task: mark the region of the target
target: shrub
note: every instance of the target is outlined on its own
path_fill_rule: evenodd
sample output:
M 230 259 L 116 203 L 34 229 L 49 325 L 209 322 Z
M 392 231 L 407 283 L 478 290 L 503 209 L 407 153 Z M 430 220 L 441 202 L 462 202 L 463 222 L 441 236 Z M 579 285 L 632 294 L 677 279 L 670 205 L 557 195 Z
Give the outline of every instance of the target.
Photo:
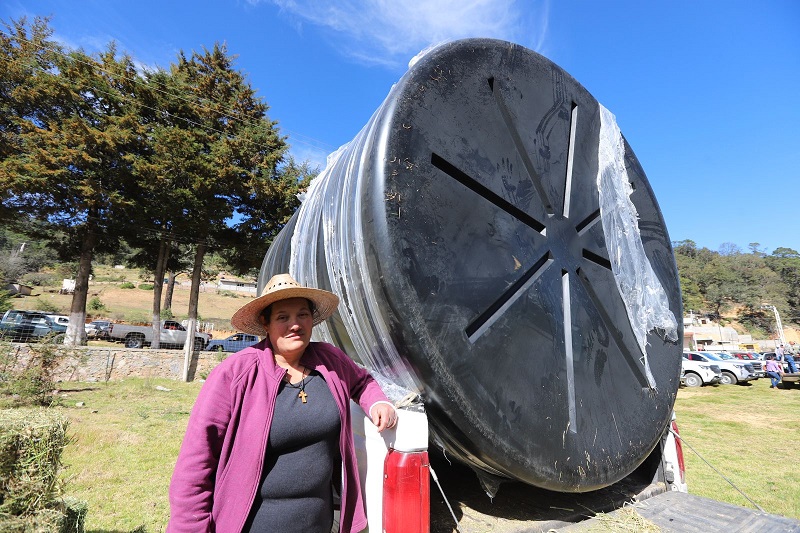
M 39 297 L 35 301 L 35 308 L 41 311 L 54 314 L 61 313 L 61 308 L 50 301 L 44 298 Z
M 73 279 L 77 275 L 78 269 L 78 262 L 66 262 L 64 263 L 58 263 L 55 268 L 55 273 L 59 278 L 64 279 Z
M 55 344 L 45 343 L 31 344 L 29 348 L 30 352 L 30 358 L 24 369 L 17 369 L 16 352 L 10 343 L 4 342 L 0 344 L 0 394 L 11 398 L 3 403 L 20 406 L 28 405 L 51 406 L 56 398 L 52 395 L 55 385 L 53 374 L 59 358 L 60 354 Z
M 162 320 L 170 320 L 174 318 L 174 315 L 171 309 L 167 308 L 162 310 L 160 315 Z
M 22 278 L 23 283 L 33 286 L 54 286 L 58 284 L 57 279 L 53 275 L 49 273 L 36 272 L 32 272 L 24 275 Z
M 125 282 L 120 285 L 121 290 L 122 289 L 134 289 L 135 287 L 135 285 L 133 283 L 129 282 Z
M 152 323 L 152 315 L 146 313 L 142 311 L 134 311 L 126 314 L 126 321 L 132 324 L 141 325 L 147 325 Z
M 138 288 L 142 290 L 152 290 L 154 289 L 154 285 L 149 283 L 143 283 L 139 285 Z
M 244 295 L 241 295 L 232 291 L 221 289 L 217 289 L 217 294 L 221 295 L 221 296 L 233 298 L 238 298 Z
M 113 274 L 95 276 L 93 279 L 96 282 L 111 282 L 116 283 L 121 282 L 125 282 L 125 274 L 115 274 L 111 273 Z
M 105 310 L 106 306 L 102 302 L 98 296 L 93 296 L 88 303 L 88 308 L 92 311 L 96 311 Z
M 8 310 L 14 308 L 12 301 L 13 295 L 7 291 L 3 290 L 0 290 L 0 313 L 3 313 Z

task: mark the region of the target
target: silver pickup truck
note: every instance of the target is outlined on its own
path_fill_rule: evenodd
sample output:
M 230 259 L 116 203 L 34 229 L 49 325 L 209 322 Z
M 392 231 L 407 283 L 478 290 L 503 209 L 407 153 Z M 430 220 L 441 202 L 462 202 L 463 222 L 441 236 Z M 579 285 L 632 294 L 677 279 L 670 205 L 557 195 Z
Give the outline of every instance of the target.
M 123 324 L 113 324 L 109 334 L 110 340 L 124 342 L 127 348 L 141 348 L 152 343 L 153 337 L 153 326 L 138 326 Z M 186 329 L 180 322 L 169 320 L 161 322 L 160 335 L 160 345 L 165 347 L 170 346 L 184 346 L 186 339 Z M 194 350 L 203 350 L 210 340 L 211 335 L 200 332 L 194 332 Z

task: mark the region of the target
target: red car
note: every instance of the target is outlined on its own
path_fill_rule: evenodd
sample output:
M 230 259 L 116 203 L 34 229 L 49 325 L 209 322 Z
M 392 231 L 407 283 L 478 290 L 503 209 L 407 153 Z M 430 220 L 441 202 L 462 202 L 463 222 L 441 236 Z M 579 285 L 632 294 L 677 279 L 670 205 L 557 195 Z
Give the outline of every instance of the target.
M 760 354 L 755 352 L 733 352 L 730 354 L 737 358 L 748 361 L 752 364 L 756 372 L 759 377 L 763 377 L 766 375 L 763 369 L 763 361 Z

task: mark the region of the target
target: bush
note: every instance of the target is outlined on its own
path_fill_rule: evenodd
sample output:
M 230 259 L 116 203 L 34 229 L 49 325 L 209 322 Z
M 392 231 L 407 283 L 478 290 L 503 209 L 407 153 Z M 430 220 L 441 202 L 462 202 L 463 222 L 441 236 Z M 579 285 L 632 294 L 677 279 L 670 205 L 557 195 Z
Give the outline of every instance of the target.
M 122 289 L 134 289 L 135 287 L 135 285 L 133 283 L 129 282 L 125 282 L 120 285 L 121 290 Z
M 92 311 L 99 311 L 107 309 L 98 296 L 93 296 L 88 303 L 88 308 Z
M 232 291 L 222 289 L 218 289 L 216 294 L 218 294 L 225 297 L 236 298 L 243 296 L 242 294 L 239 294 Z
M 152 315 L 142 311 L 134 311 L 126 314 L 126 321 L 132 324 L 137 325 L 147 325 L 152 324 Z
M 0 290 L 0 313 L 3 313 L 8 310 L 14 308 L 12 300 L 13 296 L 10 292 L 4 290 Z
M 171 309 L 167 308 L 168 309 L 163 309 L 160 314 L 162 320 L 170 320 L 174 318 L 174 315 Z
M 54 304 L 50 301 L 46 299 L 40 297 L 35 300 L 35 308 L 46 313 L 57 314 L 61 314 L 61 308 Z
M 0 344 L 0 395 L 11 398 L 2 402 L 10 405 L 19 406 L 33 405 L 42 406 L 49 406 L 53 404 L 55 399 L 51 392 L 55 389 L 55 381 L 53 375 L 60 355 L 56 345 L 47 343 L 31 344 L 29 348 L 30 352 L 30 358 L 25 368 L 17 369 L 17 354 L 10 343 L 4 342 Z
M 111 283 L 125 282 L 125 274 L 110 274 L 108 275 L 99 275 L 94 277 L 93 280 L 98 283 L 103 282 L 113 282 Z
M 26 273 L 22 278 L 22 282 L 28 285 L 35 286 L 54 286 L 58 285 L 58 282 L 54 275 L 48 273 L 38 272 Z
M 78 272 L 78 262 L 66 262 L 64 263 L 58 263 L 55 268 L 55 274 L 61 279 L 74 279 Z
M 152 290 L 154 289 L 154 285 L 149 283 L 143 283 L 139 285 L 138 288 L 142 290 Z

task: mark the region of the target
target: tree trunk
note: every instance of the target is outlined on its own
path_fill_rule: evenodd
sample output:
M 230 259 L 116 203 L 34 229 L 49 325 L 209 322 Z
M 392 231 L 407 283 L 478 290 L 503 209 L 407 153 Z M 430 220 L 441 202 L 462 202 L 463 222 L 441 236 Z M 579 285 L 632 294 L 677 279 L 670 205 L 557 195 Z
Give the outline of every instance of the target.
M 169 272 L 168 277 L 167 289 L 164 298 L 164 303 L 162 308 L 165 310 L 171 310 L 172 299 L 173 295 L 176 278 L 178 274 L 174 272 Z
M 184 356 L 183 381 L 189 382 L 189 370 L 192 359 L 197 318 L 197 312 L 203 260 L 207 248 L 206 244 L 202 243 L 197 245 L 193 270 L 188 311 L 188 319 L 186 339 L 184 347 Z
M 153 316 L 152 322 L 153 326 L 153 335 L 151 345 L 152 350 L 160 348 L 160 327 L 161 299 L 163 288 L 163 280 L 167 262 L 169 256 L 170 246 L 167 240 L 160 241 L 159 253 L 154 273 Z
M 86 345 L 87 338 L 84 325 L 86 317 L 86 307 L 88 291 L 88 283 L 91 272 L 91 264 L 94 248 L 97 240 L 95 232 L 88 228 L 82 242 L 79 263 L 70 311 L 69 322 L 65 335 L 64 344 L 72 346 Z

